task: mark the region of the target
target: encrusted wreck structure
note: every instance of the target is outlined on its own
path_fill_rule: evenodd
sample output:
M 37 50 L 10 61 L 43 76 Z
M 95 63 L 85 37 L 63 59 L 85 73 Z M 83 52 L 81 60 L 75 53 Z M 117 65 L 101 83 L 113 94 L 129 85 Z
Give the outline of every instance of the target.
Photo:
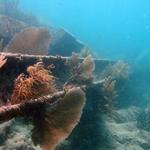
M 57 29 L 41 24 L 35 16 L 29 15 L 23 12 L 19 9 L 17 0 L 1 0 L 0 5 L 0 84 L 0 149 L 5 150 L 41 150 L 118 150 L 122 150 L 128 146 L 130 150 L 135 147 L 140 148 L 150 148 L 149 141 L 149 115 L 149 107 L 143 111 L 135 107 L 130 108 L 127 110 L 117 110 L 114 105 L 117 100 L 122 100 L 122 94 L 125 98 L 130 98 L 127 90 L 126 82 L 131 72 L 130 67 L 127 62 L 121 61 L 115 62 L 108 60 L 94 58 L 90 51 L 90 49 L 68 32 L 63 29 Z M 131 132 L 132 136 L 130 138 L 128 134 L 120 135 L 120 131 L 127 133 Z M 136 132 L 139 130 L 143 136 Z M 145 125 L 145 130 L 140 129 Z M 126 95 L 123 95 L 124 91 Z
M 104 89 L 109 88 L 109 86 L 105 87 L 104 85 L 105 81 L 98 82 L 94 82 L 93 76 L 94 70 L 98 71 L 100 66 L 107 66 L 109 62 L 105 60 L 95 60 L 96 64 L 91 56 L 84 59 L 79 59 L 78 64 L 74 64 L 74 74 L 72 74 L 72 68 L 75 61 L 74 56 L 70 57 L 72 58 L 62 57 L 33 55 L 29 55 L 6 53 L 1 53 L 1 63 L 2 65 L 0 71 L 1 76 L 0 81 L 1 104 L 0 111 L 0 121 L 3 122 L 17 117 L 21 117 L 26 118 L 29 122 L 33 124 L 34 127 L 31 131 L 33 140 L 35 144 L 39 144 L 44 149 L 53 149 L 59 142 L 68 137 L 70 133 L 79 121 L 80 125 L 72 135 L 69 140 L 74 148 L 76 133 L 83 141 L 97 131 L 94 132 L 96 124 L 98 112 L 107 111 L 110 102 L 106 100 Z M 84 129 L 89 130 L 89 136 L 80 132 L 84 132 L 83 128 Z M 46 110 L 48 110 L 49 117 L 45 120 L 44 116 L 47 115 Z M 99 143 L 99 139 L 90 145 L 92 146 Z M 91 113 L 90 118 L 87 113 Z M 79 136 L 83 134 L 83 139 Z M 84 147 L 84 141 L 81 145 Z M 110 86 L 112 81 L 109 81 Z M 86 142 L 85 147 L 88 147 Z M 69 66 L 71 62 L 72 66 Z M 80 123 L 80 117 L 82 118 Z M 51 137 L 47 136 L 51 134 Z

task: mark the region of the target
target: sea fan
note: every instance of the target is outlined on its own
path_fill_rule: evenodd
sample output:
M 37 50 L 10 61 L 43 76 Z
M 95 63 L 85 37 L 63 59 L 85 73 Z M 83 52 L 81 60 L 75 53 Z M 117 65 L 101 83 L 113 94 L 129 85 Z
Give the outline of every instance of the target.
M 32 137 L 35 145 L 40 144 L 43 150 L 54 150 L 57 145 L 58 144 L 63 140 L 68 137 L 78 122 L 79 122 L 82 112 L 85 102 L 85 95 L 83 91 L 79 88 L 74 88 L 70 90 L 69 90 L 63 99 L 62 98 L 54 109 L 49 111 L 49 109 L 48 107 L 42 111 L 42 108 L 40 114 L 39 111 L 36 117 L 34 117 L 34 127 Z
M 43 65 L 41 62 L 38 62 L 38 63 L 32 66 L 29 66 L 27 69 L 28 75 L 23 74 L 19 75 L 15 82 L 14 89 L 11 98 L 11 104 L 15 104 L 24 102 L 28 100 L 37 98 L 43 95 L 50 94 L 54 93 L 56 91 L 55 87 L 54 78 L 48 70 L 43 68 L 45 67 Z
M 19 33 L 18 33 L 14 36 L 10 42 L 6 47 L 4 50 L 6 52 L 19 53 L 23 54 L 36 55 L 46 55 L 48 54 L 48 50 L 50 42 L 50 34 L 48 30 L 43 28 L 36 28 L 30 27 L 25 29 Z
M 91 80 L 92 82 L 94 75 L 93 77 L 93 73 L 95 69 L 95 64 L 93 59 L 91 55 L 88 55 L 87 58 L 86 56 L 82 62 L 81 63 L 81 59 L 80 59 L 78 54 L 73 53 L 69 60 L 68 59 L 68 63 L 67 63 L 70 69 L 70 72 L 71 76 L 67 83 L 66 85 L 65 83 L 65 86 L 69 83 L 83 84 L 87 84 L 91 83 Z

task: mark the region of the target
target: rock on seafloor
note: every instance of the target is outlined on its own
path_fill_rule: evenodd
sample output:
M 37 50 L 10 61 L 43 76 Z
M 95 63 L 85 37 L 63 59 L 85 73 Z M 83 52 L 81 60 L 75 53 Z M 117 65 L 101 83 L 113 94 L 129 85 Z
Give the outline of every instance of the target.
M 34 147 L 31 140 L 31 132 L 32 126 L 30 125 L 24 125 L 26 124 L 24 120 L 20 119 L 16 119 L 18 120 L 11 120 L 0 125 L 0 150 L 40 150 L 40 148 L 38 147 Z
M 109 141 L 110 146 L 103 145 L 105 144 L 100 142 L 98 150 L 149 150 L 150 148 L 150 132 L 145 129 L 138 127 L 138 123 L 139 121 L 142 125 L 142 118 L 141 121 L 139 118 L 143 112 L 144 111 L 148 112 L 147 111 L 148 108 L 143 110 L 140 108 L 132 106 L 126 109 L 123 109 L 117 110 L 112 114 L 114 115 L 109 116 L 103 115 L 103 119 L 105 126 L 103 126 L 106 131 L 109 132 Z M 3 150 L 24 150 L 22 149 L 31 150 L 40 150 L 40 148 L 38 147 L 34 147 L 32 142 L 31 139 L 31 133 L 32 125 L 28 124 L 28 125 L 22 120 L 21 119 L 17 119 L 16 121 L 12 120 L 3 124 L 0 125 L 0 149 Z M 75 149 L 71 147 L 71 137 L 70 137 L 60 144 L 56 149 L 57 150 L 75 150 Z M 90 143 L 95 137 L 91 137 L 91 139 L 92 140 L 86 141 Z M 97 134 L 106 136 L 105 134 L 98 132 Z M 88 150 L 93 150 L 92 147 Z M 150 119 L 146 117 L 148 115 L 146 115 L 145 118 Z M 147 124 L 149 120 L 146 120 Z M 106 139 L 108 138 L 106 137 L 102 137 Z M 74 134 L 78 136 L 80 135 L 76 134 Z M 144 121 L 143 125 L 145 125 Z M 89 132 L 88 129 L 87 132 Z M 96 122 L 99 123 L 101 122 Z M 100 130 L 103 131 L 105 130 Z M 82 150 L 84 149 L 79 149 Z
M 141 109 L 142 108 L 135 107 L 130 107 L 127 109 L 123 109 L 116 111 L 114 115 L 110 117 L 106 117 L 105 123 L 106 121 L 106 127 L 112 137 L 113 141 L 112 141 L 114 149 L 110 149 L 113 150 L 149 150 L 150 148 L 150 131 L 145 130 L 144 128 L 140 128 L 138 125 L 139 123 L 147 126 L 149 125 L 144 123 L 146 122 L 148 123 L 150 120 L 150 118 L 146 118 L 148 119 L 143 122 L 142 119 L 140 121 L 139 117 L 140 117 L 142 113 L 146 111 Z M 145 119 L 146 117 L 148 115 L 145 115 Z

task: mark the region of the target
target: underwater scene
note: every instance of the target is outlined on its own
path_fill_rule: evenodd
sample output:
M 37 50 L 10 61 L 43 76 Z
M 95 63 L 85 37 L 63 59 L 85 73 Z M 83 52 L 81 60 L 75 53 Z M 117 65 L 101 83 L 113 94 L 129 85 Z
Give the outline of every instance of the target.
M 146 0 L 68 0 L 0 0 L 0 150 L 150 150 L 150 1 Z

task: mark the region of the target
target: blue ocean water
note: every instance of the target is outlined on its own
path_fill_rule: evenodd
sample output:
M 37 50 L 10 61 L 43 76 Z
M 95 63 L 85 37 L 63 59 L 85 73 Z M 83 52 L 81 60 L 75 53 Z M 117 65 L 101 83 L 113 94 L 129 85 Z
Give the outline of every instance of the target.
M 0 113 L 0 149 L 4 149 L 8 150 L 13 149 L 30 149 L 37 150 L 40 146 L 47 150 L 57 145 L 57 150 L 134 150 L 150 150 L 150 58 L 150 1 L 146 0 L 64 0 L 0 0 L 0 51 L 5 53 L 0 53 Z M 78 59 L 78 55 L 74 55 L 65 61 L 61 56 L 70 56 L 73 49 L 78 50 L 83 46 L 76 42 L 70 35 L 63 31 L 51 30 L 53 27 L 66 29 L 85 44 L 84 46 L 88 46 L 92 52 L 94 59 L 90 56 L 86 57 L 83 61 Z M 56 94 L 52 100 L 46 97 L 44 91 L 50 95 L 60 91 L 63 95 Z M 1 126 L 2 121 L 13 118 L 16 118 Z M 34 56 L 33 55 L 56 55 L 56 57 Z M 40 26 L 44 27 L 53 26 L 49 30 L 41 29 Z M 98 60 L 94 57 L 99 58 L 108 58 L 108 60 Z M 61 143 L 56 142 L 65 137 L 65 140 Z M 68 93 L 77 87 L 78 91 Z M 48 88 L 55 88 L 50 92 Z M 37 97 L 41 101 L 33 100 Z M 19 54 L 31 54 L 32 56 L 24 55 Z M 82 90 L 78 93 L 80 86 Z M 35 25 L 37 28 L 30 28 Z M 15 53 L 15 57 L 10 53 Z M 36 60 L 38 64 L 33 64 Z M 56 79 L 56 83 L 51 80 Z M 33 146 L 38 143 L 38 147 Z
M 92 49 L 97 56 L 102 57 L 114 59 L 126 59 L 126 60 L 138 63 L 146 63 L 149 61 L 150 53 L 150 1 L 146 0 L 98 0 L 43 0 L 21 0 L 21 5 L 24 10 L 38 16 L 42 21 L 46 23 L 57 27 L 61 27 L 66 29 L 73 33 L 76 37 L 82 41 Z

